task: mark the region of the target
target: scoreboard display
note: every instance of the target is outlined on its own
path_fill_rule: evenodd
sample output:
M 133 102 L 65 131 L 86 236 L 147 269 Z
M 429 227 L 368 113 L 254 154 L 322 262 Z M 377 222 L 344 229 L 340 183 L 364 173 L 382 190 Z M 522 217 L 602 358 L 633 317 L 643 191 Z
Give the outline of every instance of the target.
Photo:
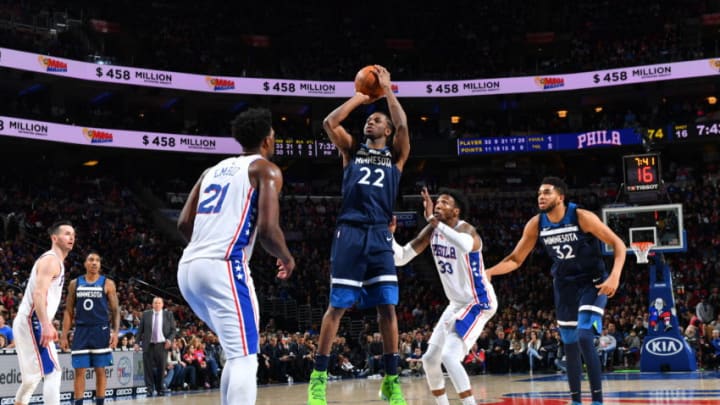
M 623 157 L 625 191 L 629 193 L 655 191 L 660 191 L 661 175 L 660 156 L 656 153 L 647 153 L 649 154 L 627 155 Z
M 720 140 L 720 121 L 711 120 L 701 122 L 697 122 L 686 124 L 678 124 L 674 126 L 674 136 L 677 141 L 709 140 L 713 139 Z
M 305 158 L 328 157 L 337 157 L 338 155 L 335 145 L 331 142 L 314 140 L 294 139 L 281 139 L 275 138 L 275 156 L 280 157 L 298 157 Z

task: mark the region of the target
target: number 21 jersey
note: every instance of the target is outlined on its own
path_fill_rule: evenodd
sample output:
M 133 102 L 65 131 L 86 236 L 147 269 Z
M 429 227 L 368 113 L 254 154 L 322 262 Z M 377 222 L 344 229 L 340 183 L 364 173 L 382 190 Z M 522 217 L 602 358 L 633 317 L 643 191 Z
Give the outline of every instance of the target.
M 258 207 L 258 190 L 252 187 L 248 174 L 250 164 L 262 156 L 252 155 L 225 159 L 209 169 L 202 180 L 199 198 L 191 241 L 185 249 L 180 264 L 199 258 L 223 260 L 239 260 L 249 263 L 255 239 Z

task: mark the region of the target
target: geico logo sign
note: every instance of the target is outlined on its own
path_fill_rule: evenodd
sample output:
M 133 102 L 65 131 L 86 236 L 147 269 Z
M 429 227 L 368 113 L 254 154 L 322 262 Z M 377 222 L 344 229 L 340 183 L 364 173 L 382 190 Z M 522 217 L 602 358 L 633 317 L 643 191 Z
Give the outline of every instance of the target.
M 114 389 L 106 389 L 105 392 L 105 397 L 110 397 L 114 396 Z
M 73 393 L 69 392 L 64 392 L 60 394 L 60 400 L 69 400 L 73 399 Z
M 91 391 L 85 391 L 83 394 L 83 398 L 86 399 L 92 399 L 93 395 L 93 392 Z
M 139 394 L 143 394 L 147 392 L 147 387 L 138 387 L 136 393 Z M 120 395 L 119 393 L 118 395 Z
M 0 401 L 0 405 L 11 405 L 15 404 L 15 400 L 13 396 L 12 398 L 2 398 Z
M 664 337 L 658 337 L 651 340 L 647 342 L 645 346 L 646 350 L 652 354 L 659 356 L 671 356 L 676 354 L 682 351 L 684 346 L 682 342 L 676 338 Z
M 116 391 L 116 395 L 119 396 L 128 395 L 132 395 L 133 391 L 133 389 L 131 388 L 126 388 L 122 389 L 117 389 Z

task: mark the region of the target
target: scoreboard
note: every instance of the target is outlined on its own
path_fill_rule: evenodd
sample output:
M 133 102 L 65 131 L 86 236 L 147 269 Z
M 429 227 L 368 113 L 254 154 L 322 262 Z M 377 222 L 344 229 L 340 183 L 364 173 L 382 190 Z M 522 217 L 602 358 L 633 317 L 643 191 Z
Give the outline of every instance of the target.
M 336 147 L 332 142 L 324 141 L 301 139 L 292 139 L 288 138 L 284 139 L 275 138 L 275 157 L 305 157 L 309 158 L 322 157 L 336 157 L 338 156 Z
M 656 153 L 650 153 L 646 154 L 630 155 L 623 156 L 624 179 L 625 189 L 628 194 L 639 192 L 655 191 L 659 191 L 661 182 L 660 156 Z

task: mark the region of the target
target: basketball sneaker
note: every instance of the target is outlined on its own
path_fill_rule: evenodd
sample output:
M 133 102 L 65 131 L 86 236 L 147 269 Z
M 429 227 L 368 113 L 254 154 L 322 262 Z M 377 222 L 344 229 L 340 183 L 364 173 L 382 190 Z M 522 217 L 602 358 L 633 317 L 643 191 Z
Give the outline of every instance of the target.
M 401 391 L 398 375 L 386 375 L 383 380 L 381 387 L 380 395 L 383 400 L 388 401 L 392 405 L 406 405 L 406 402 L 403 396 L 402 389 Z
M 327 371 L 321 371 L 313 370 L 311 374 L 308 389 L 308 398 L 307 405 L 327 405 L 326 395 L 328 375 Z

